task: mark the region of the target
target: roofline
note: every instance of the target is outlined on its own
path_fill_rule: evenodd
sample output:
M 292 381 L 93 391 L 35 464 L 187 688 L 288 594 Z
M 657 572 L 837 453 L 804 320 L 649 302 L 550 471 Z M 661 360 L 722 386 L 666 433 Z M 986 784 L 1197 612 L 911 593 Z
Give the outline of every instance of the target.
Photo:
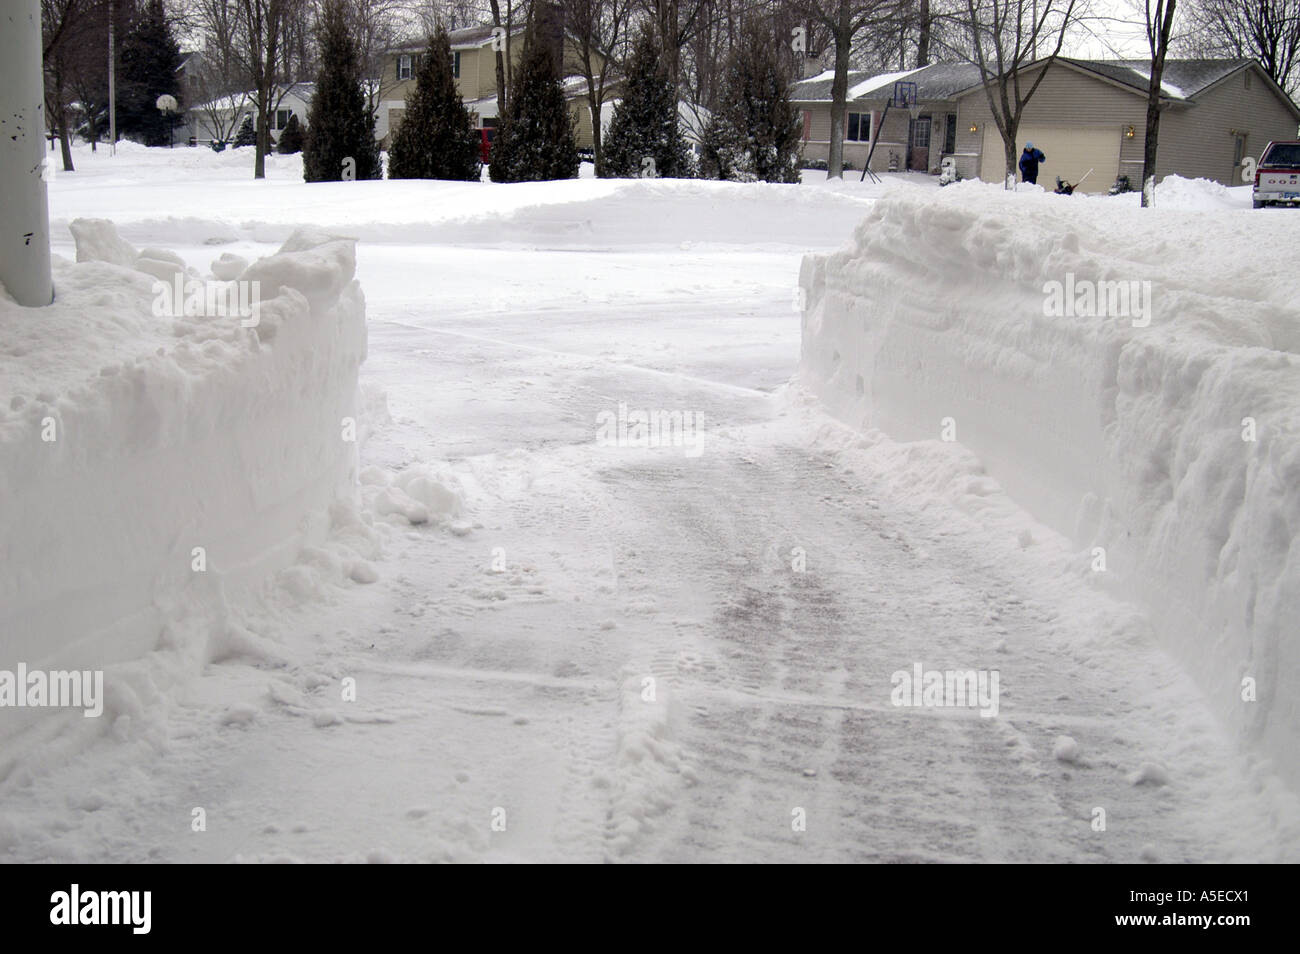
M 1192 95 L 1177 97 L 1161 94 L 1160 101 L 1165 106 L 1192 105 L 1202 96 L 1252 66 L 1299 121 L 1300 107 L 1267 73 L 1257 59 L 1247 58 L 1237 67 Z M 1136 85 L 1125 83 L 1091 68 L 1088 61 L 1062 56 L 1044 57 L 1022 66 L 1019 71 L 1023 73 L 1050 65 L 1060 64 L 1090 78 L 1144 99 L 1148 96 L 1148 90 Z M 932 102 L 955 102 L 994 82 L 996 77 L 977 82 L 967 87 L 952 91 L 947 99 Z M 791 103 L 806 104 L 831 103 L 831 98 L 803 99 L 791 97 Z M 848 102 L 861 102 L 868 103 L 889 98 L 868 96 L 845 100 Z M 882 87 L 872 93 L 879 93 L 887 87 Z
M 1058 57 L 1056 62 L 1062 62 L 1081 73 L 1108 83 L 1115 87 L 1146 99 L 1149 95 L 1149 89 L 1119 81 L 1091 68 L 1087 65 L 1089 61 L 1062 57 Z M 1173 97 L 1162 93 L 1160 100 L 1167 104 L 1190 103 L 1194 101 L 1194 97 L 1188 96 Z M 1123 61 L 1099 61 L 1103 62 L 1125 62 Z
M 1295 118 L 1300 119 L 1300 107 L 1291 98 L 1268 74 L 1259 61 L 1254 58 L 1249 58 L 1238 67 L 1198 92 L 1198 96 L 1214 89 L 1232 77 L 1237 75 L 1247 69 L 1254 68 L 1282 101 L 1290 110 Z

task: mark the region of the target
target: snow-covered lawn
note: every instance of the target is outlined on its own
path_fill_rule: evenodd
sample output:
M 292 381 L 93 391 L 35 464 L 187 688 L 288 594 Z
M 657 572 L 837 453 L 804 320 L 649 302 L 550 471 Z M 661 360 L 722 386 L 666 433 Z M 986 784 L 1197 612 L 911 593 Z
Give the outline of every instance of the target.
M 882 196 L 920 194 L 957 208 L 967 193 L 897 176 L 876 185 L 807 175 L 802 186 L 596 180 L 511 186 L 392 182 L 303 185 L 296 157 L 272 157 L 268 181 L 252 182 L 249 156 L 125 148 L 114 158 L 77 151 L 78 173 L 55 176 L 50 202 L 58 253 L 72 257 L 71 219 L 112 218 L 129 243 L 171 248 L 202 272 L 220 253 L 265 256 L 304 224 L 355 237 L 370 340 L 360 379 L 360 486 L 331 509 L 327 537 L 257 590 L 233 596 L 196 587 L 169 607 L 154 653 L 109 667 L 107 719 L 54 714 L 20 734 L 0 735 L 0 858 L 17 861 L 360 860 L 1210 861 L 1295 860 L 1300 844 L 1296 798 L 1218 722 L 1192 678 L 1159 644 L 1142 609 L 1072 570 L 1078 547 L 1027 515 L 961 446 L 928 439 L 907 445 L 830 416 L 800 379 L 803 256 L 842 248 Z M 999 713 L 894 705 L 891 676 L 916 666 L 1000 673 Z M 1170 183 L 1168 205 L 1202 216 L 1206 236 L 1250 216 L 1248 192 Z M 658 411 L 701 425 L 663 446 L 607 446 L 600 423 Z M 1060 200 L 1062 235 L 1072 224 L 1137 202 L 1131 197 Z M 0 416 L 22 394 L 0 376 Z M 24 367 L 24 355 L 0 349 L 0 372 Z M 17 327 L 13 307 L 0 305 L 0 332 Z M 50 526 L 49 535 L 75 538 L 84 527 Z

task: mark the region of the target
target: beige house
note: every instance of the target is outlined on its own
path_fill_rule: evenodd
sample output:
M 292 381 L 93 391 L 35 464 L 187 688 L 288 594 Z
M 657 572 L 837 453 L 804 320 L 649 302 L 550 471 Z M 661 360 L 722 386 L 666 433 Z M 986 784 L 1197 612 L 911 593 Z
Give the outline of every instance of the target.
M 504 32 L 490 24 L 453 31 L 450 35 L 454 74 L 457 87 L 473 117 L 476 128 L 494 128 L 498 120 L 496 77 L 496 45 L 506 42 Z M 414 89 L 416 72 L 421 58 L 427 50 L 427 39 L 401 44 L 389 51 L 384 67 L 375 133 L 387 149 L 391 134 L 401 120 L 407 95 Z M 576 136 L 580 150 L 593 148 L 592 126 L 587 85 L 581 74 L 581 62 L 574 44 L 566 37 L 563 49 L 563 74 L 565 92 L 575 124 Z M 508 49 L 511 62 L 517 65 L 523 51 L 524 27 L 516 27 L 510 35 Z M 606 97 L 614 95 L 611 84 L 607 84 Z M 593 67 L 598 71 L 602 61 L 597 57 Z M 609 111 L 608 98 L 604 110 Z
M 876 137 L 872 171 L 909 170 L 937 173 L 945 157 L 952 157 L 959 175 L 997 181 L 1005 174 L 1004 149 L 976 66 L 964 64 L 936 64 L 921 69 L 882 75 L 850 73 L 844 158 L 860 170 Z M 1050 188 L 1057 176 L 1076 183 L 1092 169 L 1079 191 L 1104 192 L 1123 174 L 1140 187 L 1149 67 L 1145 61 L 1057 59 L 1025 108 L 1018 132 L 1018 148 L 1031 141 L 1047 155 L 1038 181 Z M 1191 59 L 1167 61 L 1164 74 L 1157 179 L 1172 174 L 1239 185 L 1243 158 L 1257 157 L 1269 140 L 1297 138 L 1300 110 L 1252 59 Z M 795 84 L 791 95 L 803 115 L 804 159 L 826 159 L 829 147 L 831 74 L 824 73 Z M 916 83 L 917 114 L 894 107 L 884 112 L 898 81 Z M 1023 71 L 1021 84 L 1033 83 L 1041 64 Z

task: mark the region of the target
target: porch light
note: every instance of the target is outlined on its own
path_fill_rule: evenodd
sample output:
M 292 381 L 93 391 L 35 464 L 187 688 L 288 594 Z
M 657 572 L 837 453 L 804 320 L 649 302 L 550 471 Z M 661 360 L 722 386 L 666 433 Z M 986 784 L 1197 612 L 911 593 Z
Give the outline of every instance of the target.
M 1135 128 L 1133 125 L 1129 125 L 1125 132 L 1125 137 L 1130 139 L 1135 138 Z
M 978 127 L 976 123 L 972 122 L 970 125 L 969 130 L 970 133 L 975 133 L 978 131 Z

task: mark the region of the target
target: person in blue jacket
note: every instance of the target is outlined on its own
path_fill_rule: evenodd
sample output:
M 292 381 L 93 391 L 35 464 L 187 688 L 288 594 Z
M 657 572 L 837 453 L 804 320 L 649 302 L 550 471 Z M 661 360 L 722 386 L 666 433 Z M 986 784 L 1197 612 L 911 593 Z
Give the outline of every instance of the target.
M 1039 168 L 1039 164 L 1045 161 L 1046 157 L 1042 151 L 1035 148 L 1032 142 L 1026 142 L 1025 146 L 1019 161 L 1019 168 L 1024 182 L 1036 184 Z

